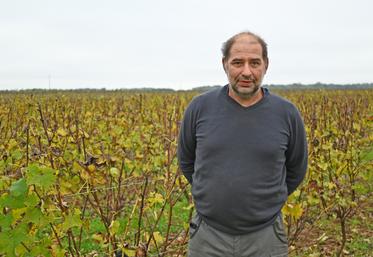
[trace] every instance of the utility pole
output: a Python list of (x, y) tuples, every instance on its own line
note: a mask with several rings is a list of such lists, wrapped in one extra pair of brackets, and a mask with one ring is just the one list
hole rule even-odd
[(49, 91), (50, 89), (51, 91), (51, 76), (49, 73), (48, 78)]

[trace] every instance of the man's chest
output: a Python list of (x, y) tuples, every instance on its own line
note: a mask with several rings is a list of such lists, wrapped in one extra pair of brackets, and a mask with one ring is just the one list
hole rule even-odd
[(289, 128), (285, 120), (280, 117), (271, 114), (265, 115), (229, 115), (218, 113), (199, 119), (196, 125), (196, 134), (197, 150), (220, 153), (221, 152), (230, 152), (234, 151), (238, 153), (248, 154), (247, 152), (269, 157), (282, 156), (286, 150), (289, 140), (290, 135)]

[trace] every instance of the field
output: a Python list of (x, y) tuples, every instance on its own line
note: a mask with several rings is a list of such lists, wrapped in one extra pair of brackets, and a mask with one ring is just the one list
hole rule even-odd
[[(0, 211), (0, 256), (111, 256), (120, 248), (127, 256), (185, 256), (188, 237), (189, 220), (193, 212), (193, 205), (190, 193), (190, 187), (178, 168), (176, 154), (178, 130), (185, 108), (196, 92), (175, 92), (75, 91), (28, 91), (24, 92), (3, 92), (0, 96)], [(373, 90), (294, 90), (276, 92), (296, 104), (303, 116), (306, 128), (309, 146), (309, 169), (305, 180), (302, 185), (289, 199), (283, 210), (289, 241), (290, 256), (372, 256), (373, 248), (373, 201), (372, 196), (373, 174), (372, 170), (373, 150)]]

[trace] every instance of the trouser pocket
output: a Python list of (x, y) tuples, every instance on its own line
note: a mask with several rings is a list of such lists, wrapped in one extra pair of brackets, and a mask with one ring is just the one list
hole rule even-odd
[(288, 244), (288, 241), (284, 226), (282, 218), (281, 214), (280, 216), (279, 214), (275, 221), (273, 225), (274, 232), (276, 236), (282, 243), (287, 244)]
[(193, 216), (190, 222), (189, 227), (189, 238), (192, 239), (198, 231), (200, 227), (202, 220), (199, 214), (196, 212)]

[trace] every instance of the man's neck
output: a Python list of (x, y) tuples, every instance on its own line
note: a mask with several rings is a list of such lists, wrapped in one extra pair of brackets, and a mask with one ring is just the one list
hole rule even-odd
[(253, 105), (258, 102), (263, 98), (264, 94), (262, 88), (260, 87), (256, 93), (249, 98), (243, 98), (239, 96), (229, 87), (228, 88), (228, 95), (234, 100), (242, 106), (244, 107), (248, 107)]

